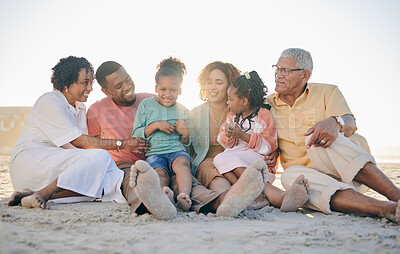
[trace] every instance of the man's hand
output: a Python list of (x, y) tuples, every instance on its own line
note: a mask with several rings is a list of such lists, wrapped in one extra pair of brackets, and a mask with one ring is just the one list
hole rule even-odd
[(309, 141), (306, 145), (307, 150), (308, 149), (312, 146), (323, 146), (321, 147), (326, 148), (328, 147), (335, 141), (339, 134), (339, 128), (340, 128), (335, 119), (331, 117), (329, 117), (317, 123), (303, 134), (306, 136), (312, 134), (312, 135)]
[(135, 153), (139, 154), (143, 154), (147, 151), (150, 150), (150, 145), (147, 141), (140, 138), (134, 137), (126, 139), (125, 138), (122, 142), (122, 144), (121, 149), (122, 149)]
[(265, 156), (264, 160), (266, 163), (268, 167), (269, 171), (270, 172), (274, 174), (276, 173), (276, 168), (277, 160), (279, 156), (279, 151), (277, 148), (275, 151), (266, 156)]
[(157, 128), (162, 131), (168, 133), (170, 135), (175, 132), (175, 128), (173, 124), (167, 121), (157, 121)]

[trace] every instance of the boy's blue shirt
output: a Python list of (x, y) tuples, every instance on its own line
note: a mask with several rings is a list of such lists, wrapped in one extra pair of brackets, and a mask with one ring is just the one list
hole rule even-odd
[(186, 151), (184, 147), (190, 145), (190, 142), (185, 145), (181, 142), (181, 135), (177, 132), (170, 135), (167, 133), (160, 130), (157, 130), (145, 139), (145, 132), (144, 134), (145, 127), (157, 121), (167, 121), (173, 124), (178, 120), (185, 120), (185, 121), (189, 127), (189, 123), (190, 111), (178, 102), (174, 105), (170, 107), (166, 107), (159, 104), (155, 99), (155, 97), (151, 97), (143, 100), (140, 104), (137, 111), (133, 127), (132, 136), (148, 140), (152, 148), (146, 154), (146, 156), (157, 154), (164, 154), (179, 151)]

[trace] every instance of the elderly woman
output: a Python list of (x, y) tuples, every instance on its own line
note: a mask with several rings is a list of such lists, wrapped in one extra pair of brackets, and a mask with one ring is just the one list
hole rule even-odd
[(108, 152), (102, 149), (116, 150), (123, 149), (138, 152), (133, 144), (133, 139), (122, 140), (104, 139), (87, 136), (86, 109), (83, 103), (87, 101), (88, 96), (91, 91), (94, 77), (92, 65), (84, 58), (71, 56), (61, 59), (53, 69), (51, 80), (54, 90), (44, 94), (37, 100), (28, 117), (25, 128), (12, 152), (10, 169), (11, 179), (15, 192), (11, 197), (8, 204), (13, 205), (21, 204), (26, 207), (37, 207), (48, 209), (47, 200), (63, 197), (65, 202), (101, 198), (104, 202), (108, 201), (125, 202), (120, 189), (124, 173), (118, 169)]

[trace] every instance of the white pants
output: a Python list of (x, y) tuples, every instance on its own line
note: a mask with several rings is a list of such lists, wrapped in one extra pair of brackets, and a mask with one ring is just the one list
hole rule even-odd
[[(353, 142), (342, 134), (340, 134), (333, 144), (327, 148), (317, 147), (310, 147), (307, 151), (314, 168), (303, 166), (293, 166), (286, 169), (283, 173), (281, 178), (282, 184), (286, 189), (290, 188), (297, 177), (302, 174), (308, 179), (311, 191), (309, 199), (305, 205), (305, 207), (323, 212), (329, 214), (331, 213), (330, 206), (330, 202), (331, 196), (339, 190), (352, 189), (358, 192), (363, 193), (367, 191), (367, 187), (358, 183), (353, 180), (359, 170), (363, 168), (366, 163), (370, 162), (375, 164), (375, 160), (371, 154), (364, 151), (362, 147)], [(305, 138), (305, 144), (309, 141), (311, 135)]]

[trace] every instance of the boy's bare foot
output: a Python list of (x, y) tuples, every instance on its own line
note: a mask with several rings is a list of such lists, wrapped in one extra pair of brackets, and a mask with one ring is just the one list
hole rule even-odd
[(158, 219), (166, 220), (171, 219), (175, 216), (177, 212), (175, 206), (171, 202), (164, 190), (161, 189), (159, 177), (155, 170), (145, 161), (140, 160), (136, 162), (134, 167), (131, 167), (131, 176), (135, 174), (132, 170), (136, 171), (137, 178), (135, 180), (131, 177), (131, 186), (136, 186), (134, 190), (139, 199), (140, 199), (148, 210)]
[(292, 212), (303, 206), (307, 201), (309, 197), (310, 191), (309, 182), (308, 184), (308, 179), (305, 178), (304, 175), (299, 175), (301, 176), (298, 176), (293, 184), (289, 190), (287, 190), (283, 198), (282, 204), (280, 210), (280, 211), (285, 212)]
[(191, 206), (192, 202), (188, 194), (181, 192), (177, 197), (177, 207), (182, 210), (185, 211), (187, 211)]
[(24, 207), (31, 208), (35, 208), (50, 209), (50, 208), (47, 204), (47, 200), (44, 196), (39, 194), (35, 192), (31, 195), (25, 197), (21, 199), (21, 205)]
[(7, 204), (9, 206), (16, 206), (20, 204), (22, 199), (23, 198), (31, 195), (35, 192), (29, 189), (24, 189), (23, 191), (19, 192), (20, 191), (15, 191), (10, 198)]
[(262, 192), (247, 208), (247, 209), (252, 210), (257, 210), (267, 206), (270, 206), (270, 204), (268, 200)]
[(252, 165), (245, 169), (243, 173), (238, 180), (229, 190), (225, 196), (221, 204), (218, 208), (216, 212), (217, 216), (233, 217), (236, 216), (246, 208), (262, 191), (264, 187), (264, 180), (261, 172), (265, 166), (265, 162), (262, 160), (258, 160), (252, 164)]

